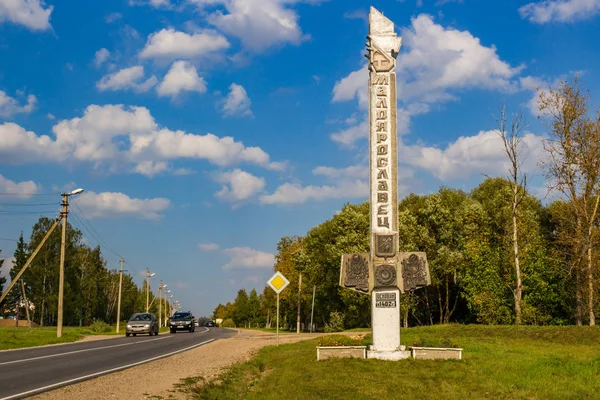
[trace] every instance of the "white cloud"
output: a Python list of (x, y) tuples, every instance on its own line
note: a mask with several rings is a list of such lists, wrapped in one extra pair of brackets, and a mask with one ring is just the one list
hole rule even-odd
[(111, 23), (116, 21), (122, 19), (122, 14), (121, 14), (117, 12), (115, 12), (108, 14), (105, 18), (105, 22), (107, 23)]
[[(11, 198), (13, 198), (15, 194), (17, 198), (29, 198), (35, 194), (39, 191), (39, 186), (35, 182), (31, 181), (16, 182), (12, 181), (0, 174), (0, 193), (5, 193), (11, 195)], [(0, 194), (0, 198), (3, 196)]]
[(181, 91), (194, 91), (202, 93), (206, 92), (206, 83), (204, 79), (198, 76), (196, 69), (192, 64), (186, 61), (175, 61), (172, 65), (170, 69), (167, 73), (158, 87), (157, 91), (160, 96), (169, 96), (176, 97)]
[(239, 169), (236, 169), (230, 172), (224, 172), (217, 175), (216, 180), (224, 184), (223, 188), (215, 195), (220, 198), (232, 202), (236, 202), (246, 200), (252, 197), (263, 190), (266, 184), (264, 178), (258, 177)]
[[(508, 160), (501, 140), (496, 131), (481, 131), (476, 136), (459, 137), (455, 142), (451, 143), (444, 149), (417, 145), (411, 146), (399, 146), (399, 158), (404, 163), (425, 169), (441, 180), (466, 179), (475, 174), (499, 175), (503, 176), (508, 174), (509, 168)], [(543, 149), (542, 138), (528, 132), (523, 137), (523, 164), (522, 168), (523, 172), (531, 173), (535, 170), (539, 161), (545, 154)]]
[[(398, 133), (402, 134), (409, 131), (411, 117), (428, 112), (430, 108), (429, 104), (457, 99), (451, 92), (460, 89), (484, 89), (506, 91), (514, 91), (520, 87), (515, 79), (523, 67), (513, 67), (500, 59), (494, 46), (486, 47), (468, 31), (461, 31), (451, 28), (445, 28), (434, 22), (432, 17), (426, 14), (421, 14), (412, 20), (411, 26), (402, 29), (403, 46), (397, 59), (397, 87), (399, 103), (398, 116)], [(365, 114), (368, 104), (368, 71), (366, 65), (336, 82), (333, 91), (332, 103), (357, 99), (359, 107)], [(364, 116), (359, 124), (342, 130), (331, 135), (332, 140), (349, 147), (360, 138), (368, 138), (368, 124)]]
[(158, 162), (153, 161), (149, 160), (147, 161), (143, 161), (136, 164), (133, 170), (140, 174), (148, 177), (152, 177), (162, 172), (169, 170), (170, 168), (167, 162), (162, 161)]
[(252, 112), (250, 109), (251, 105), (251, 101), (247, 94), (246, 90), (242, 86), (235, 83), (232, 83), (229, 87), (230, 91), (227, 96), (224, 102), (223, 106), (222, 111), (225, 116), (239, 115), (244, 116), (253, 116)]
[(157, 8), (155, 9), (163, 8), (168, 9), (172, 8), (173, 5), (171, 4), (170, 0), (129, 0), (129, 5), (132, 6), (149, 6), (152, 8)]
[(105, 76), (96, 84), (97, 89), (101, 91), (109, 90), (114, 91), (132, 89), (137, 92), (145, 92), (157, 84), (157, 78), (153, 75), (144, 81), (144, 70), (143, 66), (132, 66), (134, 67), (125, 68)]
[(38, 136), (33, 132), (29, 131), (14, 123), (6, 122), (0, 125), (0, 137), (3, 139), (0, 142), (0, 162), (9, 163), (16, 163), (20, 164), (30, 162), (48, 162), (61, 161), (65, 158), (65, 154), (53, 139), (46, 135)]
[(51, 113), (47, 113), (46, 117), (50, 120), (54, 120), (57, 118)]
[(219, 51), (228, 49), (230, 45), (226, 38), (217, 32), (212, 30), (207, 30), (190, 34), (169, 28), (150, 34), (144, 48), (139, 55), (141, 58), (188, 59), (195, 58)]
[(322, 166), (317, 167), (312, 171), (314, 175), (318, 175), (325, 176), (331, 179), (349, 178), (354, 179), (368, 179), (369, 173), (369, 169), (368, 165), (356, 165), (343, 168), (337, 168)]
[(90, 192), (86, 192), (73, 199), (79, 206), (87, 218), (115, 218), (130, 217), (155, 220), (161, 218), (161, 212), (165, 211), (171, 204), (169, 200), (165, 198), (139, 199), (135, 198), (131, 198), (125, 194), (117, 192), (104, 192), (100, 193)]
[(0, 162), (18, 164), (42, 162), (61, 162), (67, 159), (71, 162), (78, 161), (92, 164), (96, 167), (109, 165), (114, 171), (131, 170), (125, 167), (133, 165), (137, 171), (149, 175), (165, 169), (163, 162), (179, 159), (203, 159), (222, 167), (243, 163), (255, 164), (268, 169), (279, 170), (284, 167), (285, 163), (271, 162), (269, 155), (259, 147), (249, 147), (229, 136), (219, 137), (210, 133), (203, 135), (170, 130), (157, 124), (147, 108), (134, 106), (126, 108), (122, 105), (91, 105), (86, 108), (82, 117), (59, 121), (53, 128), (54, 139), (45, 135), (39, 136), (13, 123), (0, 124)]
[(206, 12), (205, 8), (217, 6), (221, 8), (207, 14), (207, 21), (227, 34), (239, 38), (246, 50), (253, 52), (262, 52), (272, 47), (288, 43), (296, 45), (307, 39), (298, 23), (299, 17), (297, 12), (290, 8), (291, 4), (300, 3), (318, 4), (322, 1), (307, 0), (188, 0), (188, 2), (197, 5), (202, 12)]
[(27, 98), (27, 104), (20, 105), (18, 100), (9, 96), (3, 91), (0, 90), (0, 117), (11, 117), (19, 113), (29, 113), (33, 111), (37, 103), (37, 98), (33, 95), (29, 95)]
[(198, 245), (198, 246), (202, 251), (206, 251), (208, 252), (212, 251), (216, 251), (220, 249), (220, 248), (217, 244), (213, 243), (203, 243)]
[(263, 204), (301, 204), (311, 200), (315, 200), (319, 201), (328, 199), (345, 198), (367, 198), (369, 191), (369, 185), (368, 181), (358, 180), (344, 180), (335, 185), (314, 186), (316, 185), (302, 186), (295, 183), (285, 183), (277, 188), (274, 193), (261, 196), (260, 199)]
[(228, 256), (229, 260), (222, 268), (226, 270), (233, 269), (246, 269), (269, 268), (274, 266), (275, 262), (275, 257), (273, 254), (260, 251), (245, 247), (236, 247), (224, 249), (221, 249), (219, 245), (215, 243), (201, 243), (198, 246), (201, 251), (208, 252), (214, 252), (218, 251)]
[(255, 269), (266, 268), (264, 269), (272, 268), (275, 264), (275, 257), (273, 254), (260, 251), (245, 247), (236, 247), (223, 250), (223, 252), (229, 256), (230, 260), (222, 268), (226, 270), (235, 269)]
[(109, 57), (110, 53), (106, 48), (102, 48), (95, 52), (94, 63), (96, 67), (100, 67)]
[(529, 3), (519, 8), (519, 12), (522, 18), (527, 19), (531, 22), (541, 24), (552, 22), (572, 22), (591, 18), (600, 12), (600, 0), (545, 0), (543, 1)]
[(51, 28), (50, 21), (50, 15), (53, 10), (53, 6), (49, 6), (44, 9), (45, 4), (43, 0), (2, 0), (0, 3), (0, 23), (8, 21), (16, 24), (20, 24), (25, 26), (31, 30), (38, 30), (43, 31)]

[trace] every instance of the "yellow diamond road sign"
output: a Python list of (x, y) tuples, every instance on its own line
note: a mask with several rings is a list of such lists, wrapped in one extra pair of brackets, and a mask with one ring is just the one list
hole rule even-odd
[(272, 289), (277, 293), (279, 293), (285, 289), (289, 284), (289, 282), (285, 277), (284, 275), (279, 272), (276, 272), (267, 282)]

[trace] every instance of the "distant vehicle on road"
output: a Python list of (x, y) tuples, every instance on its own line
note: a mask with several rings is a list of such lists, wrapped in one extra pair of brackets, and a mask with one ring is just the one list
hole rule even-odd
[(206, 324), (206, 327), (215, 327), (215, 323), (211, 320), (212, 321), (208, 321)]
[(195, 318), (191, 312), (177, 312), (171, 317), (170, 324), (170, 332), (175, 333), (179, 330), (187, 330), (190, 332), (195, 332)]
[(126, 328), (126, 336), (128, 337), (131, 335), (135, 336), (138, 334), (149, 334), (150, 336), (159, 334), (159, 329), (158, 322), (154, 314), (150, 313), (134, 313), (131, 317), (127, 323)]

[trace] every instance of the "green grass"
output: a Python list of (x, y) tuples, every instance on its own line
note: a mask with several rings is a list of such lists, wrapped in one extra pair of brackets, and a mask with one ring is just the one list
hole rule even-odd
[[(116, 335), (116, 325), (113, 325), (108, 332), (95, 332), (89, 327), (63, 327), (62, 338), (56, 338), (56, 327), (37, 327), (33, 328), (21, 327), (17, 328), (13, 327), (0, 327), (0, 350), (23, 348), (39, 346), (51, 344), (66, 343), (77, 341), (87, 335)], [(121, 324), (119, 335), (125, 335), (125, 326)], [(159, 332), (168, 332), (170, 328), (161, 327)]]
[(405, 360), (394, 362), (373, 360), (339, 359), (316, 362), (316, 340), (263, 348), (258, 355), (246, 363), (235, 365), (213, 382), (201, 385), (202, 379), (190, 379), (180, 384), (179, 390), (189, 393), (193, 399), (379, 399), (396, 399), (402, 396), (421, 399), (501, 398), (506, 399), (595, 399), (600, 388), (600, 327), (518, 327), (506, 326), (446, 325), (442, 326), (402, 329), (402, 343), (409, 346), (415, 343), (436, 343), (450, 341), (463, 349), (463, 360)]
[[(276, 328), (233, 328), (235, 329), (246, 330), (261, 331), (275, 334), (277, 332)], [(279, 329), (279, 334), (287, 334), (296, 333), (296, 331), (289, 331), (287, 330)]]

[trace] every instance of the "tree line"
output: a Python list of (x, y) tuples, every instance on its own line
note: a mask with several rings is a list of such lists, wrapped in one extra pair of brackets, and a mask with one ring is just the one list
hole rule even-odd
[[(89, 326), (97, 319), (111, 324), (116, 323), (116, 319), (119, 283), (119, 270), (108, 268), (99, 246), (92, 248), (84, 243), (82, 232), (67, 223), (64, 289), (64, 305), (63, 324), (71, 326)], [(16, 315), (22, 318), (26, 315), (25, 307), (29, 306), (31, 321), (41, 326), (56, 325), (57, 316), (61, 230), (55, 228), (31, 264), (22, 276), (23, 285), (16, 284), (0, 306), (0, 314), (5, 316)], [(4, 265), (4, 260), (0, 258), (0, 271), (8, 268), (11, 279), (15, 277), (30, 257), (32, 250), (36, 248), (55, 221), (42, 216), (33, 227), (28, 243), (20, 234), (14, 254), (13, 265)], [(145, 285), (141, 288), (136, 285), (131, 275), (123, 272), (121, 308), (121, 320), (128, 319), (133, 313), (146, 311), (146, 290)], [(159, 301), (151, 292), (149, 297), (152, 304), (149, 311), (158, 315)], [(0, 293), (8, 286), (6, 278), (0, 278)], [(164, 314), (165, 301), (161, 306)]]
[[(399, 246), (401, 251), (425, 251), (430, 265), (431, 285), (413, 292), (402, 294), (400, 304), (403, 327), (454, 322), (491, 324), (594, 325), (599, 309), (598, 299), (600, 183), (600, 109), (593, 115), (589, 108), (590, 97), (576, 76), (571, 82), (561, 81), (558, 86), (538, 90), (539, 118), (545, 122), (548, 130), (543, 140), (544, 156), (540, 166), (554, 200), (545, 205), (529, 191), (527, 175), (522, 171), (525, 127), (522, 110), (509, 121), (505, 108), (501, 106), (497, 132), (503, 143), (509, 167), (506, 177), (487, 177), (470, 192), (446, 187), (427, 195), (410, 194), (398, 203)], [(345, 204), (341, 212), (307, 232), (305, 236), (283, 237), (278, 244), (274, 270), (282, 272), (292, 283), (281, 294), (280, 312), (282, 328), (295, 329), (298, 316), (298, 302), (301, 302), (300, 319), (306, 328), (311, 317), (314, 286), (314, 323), (328, 330), (370, 326), (370, 297), (339, 287), (341, 254), (369, 252), (369, 202), (360, 204)], [(234, 301), (216, 307), (212, 318), (222, 318), (229, 324), (237, 326), (274, 326), (275, 294), (267, 285), (260, 295), (253, 289), (249, 296), (242, 288)], [(303, 284), (299, 293), (300, 275)]]

